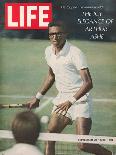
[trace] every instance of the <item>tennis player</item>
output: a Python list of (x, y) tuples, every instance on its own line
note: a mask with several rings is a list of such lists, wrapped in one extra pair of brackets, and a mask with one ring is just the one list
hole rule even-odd
[[(46, 78), (40, 90), (32, 100), (28, 102), (28, 103), (31, 109), (32, 108), (39, 106), (40, 99), (42, 98), (53, 84), (56, 83), (56, 89), (57, 87), (59, 93), (53, 101), (54, 105), (52, 112), (50, 121), (48, 125), (48, 132), (53, 133), (60, 133), (68, 124), (72, 124), (72, 123), (75, 119), (76, 125), (76, 133), (80, 135), (88, 135), (91, 129), (92, 122), (91, 118), (92, 110), (92, 100), (89, 92), (92, 88), (93, 87), (92, 80), (86, 60), (84, 53), (77, 47), (76, 47), (68, 42), (66, 38), (67, 38), (67, 32), (65, 26), (63, 23), (64, 22), (60, 22), (56, 21), (58, 22), (53, 22), (49, 24), (49, 38), (51, 42), (51, 46), (47, 47), (45, 51), (45, 58), (49, 67), (49, 70)], [(99, 145), (85, 144), (82, 143), (78, 145), (80, 149), (86, 152), (92, 153), (98, 155), (111, 155), (112, 153)], [(46, 147), (46, 152), (45, 150), (46, 155), (55, 155), (55, 142), (47, 142)]]
[(40, 123), (39, 119), (37, 115), (30, 111), (23, 111), (25, 112), (18, 113), (15, 117), (12, 124), (12, 132), (15, 139), (16, 143), (13, 147), (5, 151), (1, 152), (0, 151), (0, 155), (43, 155), (35, 145), (40, 132)]

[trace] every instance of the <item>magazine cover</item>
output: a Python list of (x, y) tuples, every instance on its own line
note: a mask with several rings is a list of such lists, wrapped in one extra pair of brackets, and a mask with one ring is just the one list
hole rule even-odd
[(116, 23), (115, 19), (116, 11), (116, 5), (114, 0), (72, 0), (31, 0), (27, 1), (23, 0), (5, 0), (0, 2), (0, 155), (22, 155), (27, 153), (29, 155), (60, 155), (85, 155), (89, 154), (102, 155), (116, 155), (116, 121), (115, 117), (116, 105), (116, 75), (115, 68), (116, 64), (115, 60), (116, 54)]

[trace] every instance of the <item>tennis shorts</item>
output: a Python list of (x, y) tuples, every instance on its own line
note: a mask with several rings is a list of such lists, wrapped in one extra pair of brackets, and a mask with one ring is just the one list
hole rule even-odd
[[(92, 99), (90, 95), (89, 93), (89, 95), (85, 95), (71, 106), (68, 110), (65, 116), (71, 119), (71, 121), (77, 120), (75, 119), (78, 117), (91, 118), (92, 114)], [(55, 99), (53, 101), (54, 106), (53, 107), (52, 114), (57, 107), (57, 105), (58, 105), (66, 101), (72, 96), (76, 93), (59, 93)]]

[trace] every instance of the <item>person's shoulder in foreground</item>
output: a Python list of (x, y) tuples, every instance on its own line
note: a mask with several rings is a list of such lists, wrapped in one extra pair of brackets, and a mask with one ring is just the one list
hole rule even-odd
[(36, 146), (28, 144), (21, 143), (17, 143), (19, 144), (16, 144), (11, 148), (7, 150), (0, 153), (0, 155), (43, 155)]
[(0, 155), (31, 155), (42, 155), (42, 154), (36, 146), (37, 139), (39, 135), (40, 131), (40, 121), (38, 116), (32, 112), (30, 111), (23, 111), (25, 112), (18, 113), (15, 117), (12, 123), (12, 131), (14, 138), (16, 142), (16, 144), (11, 148), (0, 153)]

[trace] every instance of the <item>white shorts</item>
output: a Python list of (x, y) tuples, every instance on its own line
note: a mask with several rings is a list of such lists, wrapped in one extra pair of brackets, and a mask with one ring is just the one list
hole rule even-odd
[[(77, 117), (91, 118), (92, 112), (92, 97), (91, 99), (90, 95), (86, 95), (79, 100), (73, 105), (71, 106), (67, 112), (67, 114), (65, 116), (69, 118), (73, 121), (76, 120)], [(68, 100), (69, 98), (70, 97), (74, 95), (76, 93), (59, 93), (55, 99), (53, 100), (54, 106), (52, 112), (52, 114), (57, 107), (57, 105), (62, 103)]]

